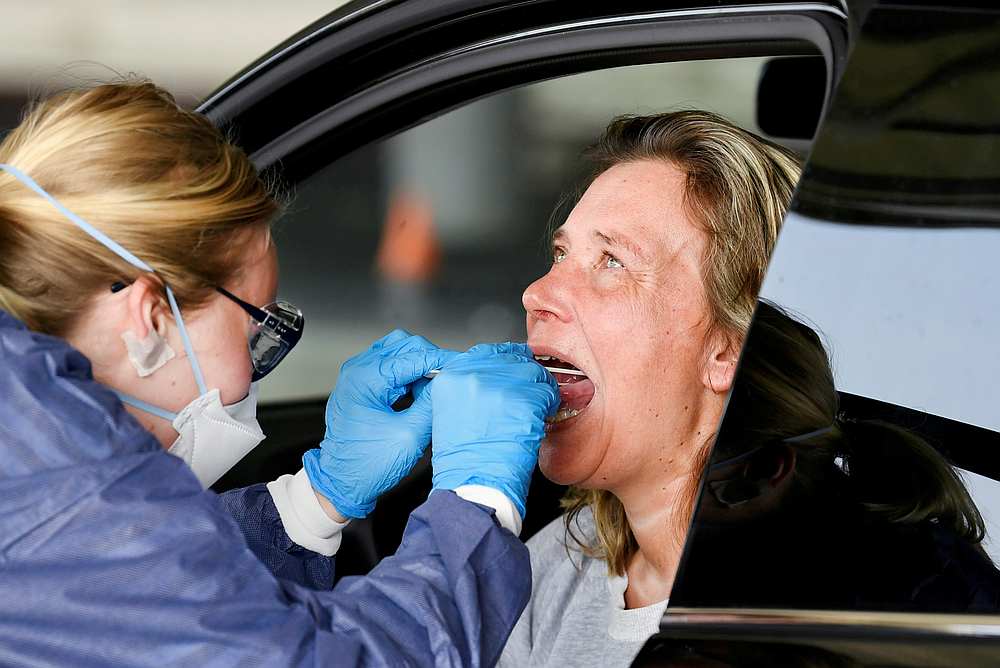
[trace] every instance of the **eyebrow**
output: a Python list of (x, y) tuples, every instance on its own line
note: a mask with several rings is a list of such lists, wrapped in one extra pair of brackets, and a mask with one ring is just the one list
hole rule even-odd
[[(646, 255), (638, 245), (626, 238), (609, 233), (598, 231), (594, 231), (593, 236), (603, 242), (613, 247), (624, 248), (640, 259), (644, 260), (648, 259)], [(564, 241), (568, 235), (561, 227), (554, 231), (551, 237), (550, 243), (554, 244)]]
[(609, 233), (598, 231), (594, 231), (594, 236), (611, 246), (623, 248), (640, 259), (645, 260), (647, 259), (645, 254), (639, 246), (627, 238)]

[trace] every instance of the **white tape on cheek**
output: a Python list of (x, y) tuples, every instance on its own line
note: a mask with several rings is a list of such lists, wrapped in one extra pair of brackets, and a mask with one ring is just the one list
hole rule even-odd
[(151, 329), (145, 338), (139, 340), (131, 330), (127, 330), (120, 335), (125, 344), (129, 358), (139, 377), (149, 376), (169, 361), (175, 357), (175, 352), (166, 340), (158, 331)]

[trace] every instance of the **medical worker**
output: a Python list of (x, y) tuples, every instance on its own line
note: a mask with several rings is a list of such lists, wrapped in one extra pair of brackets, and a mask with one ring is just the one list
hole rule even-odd
[[(304, 315), (276, 297), (277, 265), (268, 227), (280, 208), (246, 156), (200, 115), (180, 109), (168, 94), (147, 82), (127, 82), (62, 93), (38, 103), (0, 145), (0, 665), (493, 665), (530, 592), (528, 552), (516, 537), (545, 419), (559, 404), (555, 382), (521, 344), (483, 345), (461, 354), (440, 349), (421, 338), (396, 330), (345, 364), (327, 407), (327, 433), (320, 447), (307, 453), (300, 473), (219, 496), (204, 490), (265, 437), (255, 419), (256, 383), (275, 367), (304, 333)], [(419, 458), (433, 436), (433, 492), (411, 516), (401, 547), (365, 577), (344, 579), (331, 589), (333, 561), (347, 519), (367, 516), (379, 495), (397, 483)], [(411, 408), (396, 413), (390, 406), (408, 390), (416, 397)], [(443, 371), (430, 383), (423, 375), (439, 367)]]

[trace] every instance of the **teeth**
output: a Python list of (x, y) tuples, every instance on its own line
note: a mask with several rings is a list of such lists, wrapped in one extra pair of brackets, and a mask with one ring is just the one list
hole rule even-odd
[(545, 361), (549, 361), (555, 359), (554, 357), (545, 355), (536, 355), (535, 358), (536, 360)]
[(555, 415), (549, 418), (546, 418), (546, 422), (553, 424), (558, 423), (578, 415), (582, 411), (578, 410), (565, 408), (560, 408)]

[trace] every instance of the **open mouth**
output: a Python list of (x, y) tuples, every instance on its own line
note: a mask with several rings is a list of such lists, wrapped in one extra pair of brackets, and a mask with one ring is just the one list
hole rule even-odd
[[(559, 390), (561, 399), (560, 406), (556, 414), (546, 420), (551, 425), (560, 423), (575, 417), (581, 413), (589, 405), (595, 394), (595, 387), (592, 381), (579, 369), (571, 363), (554, 356), (546, 355), (535, 355), (535, 360), (550, 369), (560, 386)], [(560, 373), (558, 369), (565, 369), (567, 373)]]

